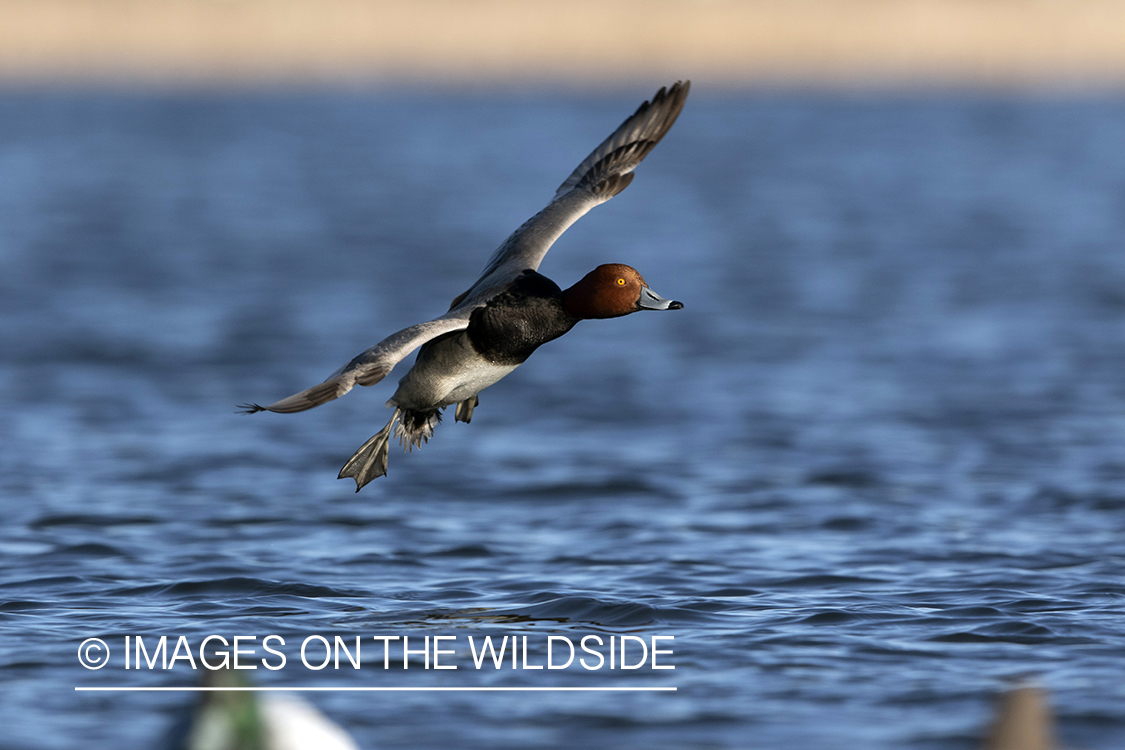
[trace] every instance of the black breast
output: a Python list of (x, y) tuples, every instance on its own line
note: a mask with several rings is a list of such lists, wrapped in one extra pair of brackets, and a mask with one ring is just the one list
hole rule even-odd
[(523, 362), (541, 345), (562, 335), (571, 329), (579, 320), (564, 311), (561, 301), (561, 290), (553, 281), (529, 269), (515, 280), (507, 290), (493, 298), (485, 306), (472, 311), (467, 332), (473, 346), (483, 357), (498, 365), (517, 365)]

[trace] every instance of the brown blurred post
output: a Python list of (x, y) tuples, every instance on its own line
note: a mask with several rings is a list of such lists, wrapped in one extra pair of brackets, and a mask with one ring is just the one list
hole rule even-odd
[(1055, 750), (1057, 746), (1054, 734), (1053, 718), (1048, 705), (1045, 691), (1037, 687), (1028, 685), (1018, 685), (1011, 688), (1001, 697), (994, 720), (984, 746), (985, 750)]

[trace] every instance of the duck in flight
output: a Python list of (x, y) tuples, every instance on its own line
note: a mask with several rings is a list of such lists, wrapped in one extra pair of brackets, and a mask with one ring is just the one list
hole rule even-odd
[(633, 267), (614, 263), (599, 266), (566, 290), (536, 271), (548, 250), (563, 232), (588, 211), (623, 191), (633, 181), (633, 171), (669, 130), (683, 108), (691, 82), (683, 81), (658, 91), (577, 166), (545, 208), (518, 228), (493, 254), (476, 283), (454, 299), (448, 312), (438, 318), (403, 329), (363, 352), (323, 382), (269, 405), (245, 404), (240, 408), (246, 413), (260, 412), (291, 413), (307, 410), (345, 395), (356, 385), (371, 386), (383, 380), (397, 363), (421, 346), (413, 367), (404, 375), (386, 406), (394, 410), (386, 426), (360, 447), (340, 471), (338, 478), (353, 477), (357, 491), (375, 478), (386, 475), (390, 442), (397, 438), (406, 449), (429, 441), (445, 407), (456, 404), (455, 421), (470, 422), (480, 392), (520, 366), (539, 346), (565, 334), (581, 320), (619, 317), (643, 310), (681, 310), (684, 304), (658, 296)]

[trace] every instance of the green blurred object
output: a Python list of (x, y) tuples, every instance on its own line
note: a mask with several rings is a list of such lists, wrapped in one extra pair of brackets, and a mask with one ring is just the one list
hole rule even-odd
[[(358, 750), (358, 746), (344, 730), (326, 717), (314, 705), (294, 696), (240, 689), (236, 690), (210, 690), (203, 693), (189, 720), (175, 730), (171, 746), (177, 750)], [(207, 671), (203, 686), (210, 688), (247, 688), (252, 686), (244, 674), (230, 670)]]
[[(203, 693), (185, 744), (186, 750), (268, 750), (266, 731), (258, 705), (256, 693), (245, 691), (215, 691)], [(249, 681), (233, 670), (207, 672), (203, 683), (208, 687), (249, 687)]]

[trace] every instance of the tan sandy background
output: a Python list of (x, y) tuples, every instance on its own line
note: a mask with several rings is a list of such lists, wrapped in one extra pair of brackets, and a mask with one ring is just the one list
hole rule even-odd
[(129, 82), (236, 84), (263, 82), (369, 82), (428, 81), (489, 84), (549, 79), (591, 85), (637, 79), (688, 77), (734, 84), (886, 85), (923, 84), (1011, 87), (1125, 86), (1125, 0), (557, 0), (417, 0), (411, 3), (370, 0), (0, 0), (0, 83), (68, 82)]

